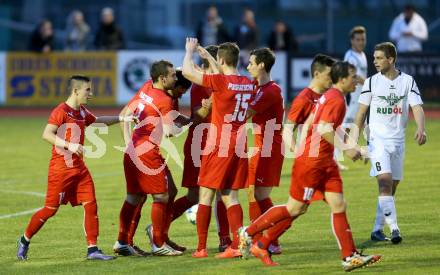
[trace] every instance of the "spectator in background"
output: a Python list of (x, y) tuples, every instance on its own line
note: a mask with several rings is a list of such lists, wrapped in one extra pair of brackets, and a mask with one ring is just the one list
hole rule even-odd
[(244, 11), (241, 25), (236, 28), (235, 38), (240, 49), (250, 51), (254, 49), (258, 46), (258, 29), (255, 20), (254, 16), (254, 12), (250, 9), (246, 8)]
[(90, 28), (84, 19), (83, 13), (79, 10), (75, 10), (70, 14), (68, 18), (66, 31), (67, 35), (65, 50), (78, 52), (79, 51), (85, 51), (87, 47), (89, 40)]
[(53, 32), (52, 23), (48, 20), (45, 19), (39, 23), (37, 27), (32, 34), (31, 39), (27, 48), (31, 51), (44, 53), (48, 53), (52, 51), (53, 51), (54, 47), (53, 46)]
[(273, 29), (270, 35), (268, 40), (268, 44), (269, 48), (275, 51), (281, 51), (298, 52), (298, 45), (296, 40), (292, 32), (285, 22), (281, 21), (277, 21), (275, 24)]
[(122, 32), (116, 25), (114, 21), (114, 14), (113, 9), (107, 7), (101, 10), (101, 24), (97, 33), (95, 37), (95, 46), (97, 50), (114, 50), (123, 49), (125, 45), (124, 46), (124, 41)]
[(218, 14), (218, 9), (214, 6), (210, 6), (207, 11), (206, 17), (206, 21), (203, 21), (199, 23), (196, 33), (197, 38), (200, 43), (205, 46), (212, 45), (217, 45), (229, 41), (229, 36), (227, 30), (224, 25), (222, 18)]
[(428, 32), (426, 23), (424, 19), (415, 11), (415, 7), (412, 5), (407, 5), (402, 13), (395, 18), (390, 29), (389, 34), (390, 39), (396, 42), (397, 46), (397, 51), (401, 53), (408, 52), (418, 52), (422, 51), (422, 41), (428, 40)]

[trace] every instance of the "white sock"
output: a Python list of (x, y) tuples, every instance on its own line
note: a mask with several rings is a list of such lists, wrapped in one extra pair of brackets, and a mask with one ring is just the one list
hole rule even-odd
[(379, 230), (383, 230), (385, 222), (385, 217), (384, 217), (382, 209), (381, 209), (379, 201), (378, 200), (376, 211), (376, 215), (375, 222), (373, 230), (373, 232), (375, 232)]
[(385, 221), (389, 227), (391, 232), (396, 229), (399, 230), (397, 223), (397, 217), (395, 205), (393, 196), (378, 196), (380, 207), (381, 208), (384, 215)]

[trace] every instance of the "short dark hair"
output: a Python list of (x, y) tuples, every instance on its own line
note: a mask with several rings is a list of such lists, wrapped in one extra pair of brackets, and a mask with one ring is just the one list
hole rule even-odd
[(251, 51), (250, 56), (254, 55), (255, 56), (255, 60), (257, 65), (261, 63), (263, 63), (265, 67), (265, 71), (269, 73), (275, 62), (275, 55), (273, 51), (266, 47), (265, 48), (261, 48)]
[[(205, 48), (211, 56), (213, 56), (215, 60), (217, 55), (217, 54), (219, 47), (220, 46), (214, 45), (208, 45), (210, 46), (206, 46)], [(209, 63), (207, 59), (202, 59), (202, 63), (204, 67), (205, 68), (209, 68)]]
[(218, 50), (218, 56), (221, 58), (225, 61), (226, 65), (236, 67), (238, 63), (240, 50), (237, 44), (232, 42), (227, 42), (220, 44)]
[(180, 86), (181, 87), (186, 90), (192, 85), (192, 82), (187, 79), (183, 76), (182, 70), (180, 68), (176, 70), (176, 74), (177, 80), (174, 87), (176, 88)]
[(160, 76), (167, 76), (168, 74), (168, 68), (173, 67), (173, 65), (171, 62), (164, 60), (159, 60), (161, 61), (157, 61), (152, 64), (150, 70), (150, 75), (152, 79), (153, 82), (157, 82)]
[(333, 84), (336, 84), (340, 79), (345, 78), (349, 76), (349, 71), (352, 70), (356, 70), (355, 66), (350, 63), (346, 61), (337, 61), (332, 65), (330, 74), (331, 78)]
[(79, 84), (92, 82), (91, 81), (90, 77), (82, 75), (72, 75), (69, 79), (67, 84), (67, 88), (69, 92), (73, 90), (74, 89), (79, 88)]
[(365, 27), (361, 26), (356, 26), (352, 28), (349, 34), (350, 34), (350, 38), (352, 39), (357, 34), (365, 34), (366, 32), (366, 31)]
[(327, 55), (323, 54), (316, 54), (314, 58), (311, 65), (311, 73), (313, 78), (313, 76), (315, 71), (319, 71), (320, 72), (324, 71), (326, 67), (333, 67), (331, 66), (335, 63), (335, 59)]
[(375, 44), (374, 50), (376, 51), (380, 51), (384, 52), (385, 57), (387, 58), (391, 57), (394, 58), (394, 63), (396, 62), (397, 56), (397, 52), (396, 48), (393, 43), (389, 42), (384, 42), (376, 45)]

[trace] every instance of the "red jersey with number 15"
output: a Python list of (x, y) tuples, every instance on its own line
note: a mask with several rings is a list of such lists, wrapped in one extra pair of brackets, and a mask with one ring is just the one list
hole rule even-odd
[[(245, 76), (216, 74), (204, 74), (202, 87), (203, 86), (212, 90), (212, 105), (211, 122), (212, 124), (209, 132), (208, 142), (210, 145), (223, 146), (229, 146), (230, 148), (235, 145), (238, 130), (246, 121), (246, 115), (249, 103), (250, 103), (254, 94), (256, 83)], [(222, 131), (228, 131), (227, 127), (231, 128), (230, 142), (225, 144), (221, 142)], [(214, 142), (214, 131), (212, 130), (213, 126), (216, 128), (216, 138)]]

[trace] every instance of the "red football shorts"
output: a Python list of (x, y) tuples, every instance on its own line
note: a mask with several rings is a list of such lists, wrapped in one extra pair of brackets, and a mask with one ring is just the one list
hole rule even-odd
[(167, 174), (168, 168), (165, 163), (165, 161), (161, 155), (159, 149), (152, 149), (146, 153), (132, 160), (129, 154), (124, 154), (124, 170), (126, 181), (127, 193), (134, 194), (158, 194), (168, 192), (168, 181)]
[(249, 162), (249, 166), (248, 185), (252, 185), (264, 187), (275, 187), (279, 186), (280, 177), (283, 164), (284, 157), (281, 152), (281, 145), (277, 146), (274, 142), (270, 157), (262, 157), (260, 152), (255, 155), (251, 158)]
[(307, 161), (296, 160), (293, 167), (292, 172), (290, 191), (290, 196), (295, 199), (309, 204), (312, 201), (324, 199), (324, 193), (329, 192), (342, 193), (343, 189), (342, 180), (337, 166), (334, 160), (330, 166), (323, 167), (319, 167), (308, 164)]
[(216, 146), (211, 153), (207, 155), (203, 155), (201, 165), (198, 184), (200, 186), (212, 189), (221, 190), (229, 189), (236, 190), (246, 188), (247, 182), (248, 166), (248, 162), (247, 158), (240, 158), (235, 153), (235, 149), (230, 149), (226, 157), (219, 156), (219, 147)]
[(68, 169), (63, 161), (59, 162), (51, 161), (48, 174), (48, 185), (45, 204), (46, 206), (57, 207), (62, 204), (67, 204), (68, 202), (73, 206), (79, 205), (83, 202), (95, 201), (95, 192), (93, 180), (86, 166), (81, 161), (80, 165)]

